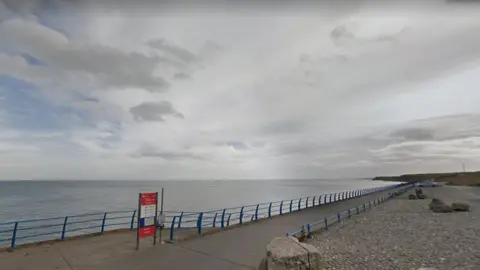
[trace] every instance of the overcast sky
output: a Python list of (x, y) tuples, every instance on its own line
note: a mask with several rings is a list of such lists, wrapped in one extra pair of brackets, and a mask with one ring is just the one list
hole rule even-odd
[(422, 1), (326, 1), (304, 2), (292, 6), (279, 2), (253, 2), (235, 6), (227, 1), (198, 1), (193, 4), (154, 4), (146, 0), (128, 1), (68, 1), (0, 0), (0, 179), (224, 179), (365, 177), (406, 173), (460, 171), (463, 161), (469, 170), (480, 169), (480, 6), (467, 1), (426, 0)]

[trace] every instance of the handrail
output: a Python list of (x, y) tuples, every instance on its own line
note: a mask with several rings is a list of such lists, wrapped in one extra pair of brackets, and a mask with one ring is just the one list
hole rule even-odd
[[(197, 218), (189, 223), (196, 222), (196, 230), (201, 236), (204, 228), (215, 227), (219, 224), (219, 228), (223, 229), (234, 225), (257, 221), (262, 218), (268, 218), (317, 206), (333, 203), (358, 197), (399, 187), (403, 184), (388, 185), (390, 186), (355, 190), (331, 193), (318, 195), (318, 203), (316, 203), (317, 196), (312, 196), (294, 199), (240, 206), (207, 211), (198, 214)], [(175, 239), (175, 230), (183, 228), (181, 218), (174, 217), (170, 227), (174, 229), (170, 231), (170, 240), (172, 243)], [(350, 209), (340, 213), (340, 218), (344, 215), (349, 213), (350, 217), (354, 210)], [(336, 215), (334, 218), (338, 218)], [(190, 229), (191, 227), (186, 226)]]
[(397, 189), (396, 191), (369, 201), (360, 205), (343, 211), (314, 222), (303, 225), (300, 229), (286, 234), (286, 236), (298, 236), (303, 235), (307, 237), (310, 237), (314, 227), (318, 227), (316, 230), (323, 228), (323, 229), (328, 230), (331, 225), (342, 222), (342, 217), (345, 217), (349, 219), (355, 214), (359, 215), (362, 211), (365, 212), (373, 206), (376, 206), (393, 198), (396, 196), (401, 194), (412, 188), (413, 188), (414, 184), (399, 184), (392, 186), (378, 189), (368, 190), (364, 192), (360, 192), (361, 196), (372, 193), (377, 192), (385, 191), (393, 189)]
[[(170, 241), (174, 241), (175, 231), (195, 228), (199, 234), (203, 233), (203, 228), (216, 227), (223, 229), (234, 225), (257, 221), (264, 218), (271, 218), (278, 215), (283, 215), (288, 213), (326, 204), (334, 203), (338, 201), (366, 195), (384, 189), (385, 187), (338, 192), (300, 198), (247, 205), (200, 212), (174, 211), (164, 211), (166, 218), (166, 223), (170, 225)], [(0, 223), (0, 246), (7, 244), (13, 249), (20, 244), (59, 239), (63, 240), (68, 237), (93, 233), (103, 233), (110, 230), (123, 229), (134, 230), (137, 222), (136, 218), (138, 214), (136, 210), (123, 210), (109, 212), (87, 213), (78, 215), (44, 218), (16, 220)], [(349, 198), (346, 194), (352, 194)]]

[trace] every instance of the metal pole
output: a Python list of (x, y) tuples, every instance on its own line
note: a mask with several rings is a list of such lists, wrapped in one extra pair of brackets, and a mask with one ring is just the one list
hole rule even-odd
[[(161, 197), (160, 214), (163, 219), (164, 211), (164, 189), (162, 186), (161, 193)], [(159, 239), (160, 243), (164, 243), (162, 237), (162, 233), (164, 226), (164, 224), (162, 224), (161, 228), (160, 226), (160, 230)], [(158, 199), (158, 192), (157, 194), (157, 201)], [(179, 225), (181, 225), (180, 223)]]
[(157, 232), (158, 216), (158, 192), (156, 192), (156, 205), (155, 209), (154, 226), (155, 226), (154, 229), (154, 238), (153, 245), (156, 245), (157, 236)]
[(138, 198), (138, 205), (137, 226), (137, 230), (136, 235), (137, 233), (136, 246), (136, 250), (140, 249), (139, 248), (140, 242), (139, 243), (140, 237), (140, 222), (141, 204), (141, 193), (139, 193)]

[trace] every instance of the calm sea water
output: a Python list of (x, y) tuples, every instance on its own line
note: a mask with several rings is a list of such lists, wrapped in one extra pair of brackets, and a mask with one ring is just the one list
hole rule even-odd
[(316, 196), (326, 193), (337, 192), (388, 185), (392, 182), (347, 179), (337, 180), (268, 180), (202, 181), (198, 180), (192, 181), (0, 181), (0, 222), (21, 219), (28, 219), (70, 215), (97, 212), (137, 209), (138, 192), (160, 192), (162, 187), (165, 189), (164, 209), (174, 211), (204, 211), (222, 208), (290, 199), (309, 196)]

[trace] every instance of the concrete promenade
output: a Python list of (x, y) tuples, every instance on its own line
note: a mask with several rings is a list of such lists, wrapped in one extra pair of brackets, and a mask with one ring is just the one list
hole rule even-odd
[(313, 222), (369, 201), (391, 192), (392, 190), (343, 201), (314, 207), (272, 218), (249, 223), (200, 237), (174, 243), (151, 246), (148, 240), (144, 240), (139, 251), (134, 251), (135, 241), (135, 232), (112, 233), (96, 237), (91, 237), (47, 244), (36, 245), (17, 249), (12, 252), (0, 252), (0, 269), (11, 270), (35, 269), (40, 270), (97, 270), (184, 269), (256, 269), (265, 254), (266, 245), (274, 236), (281, 236), (288, 232), (298, 230), (302, 224)]

